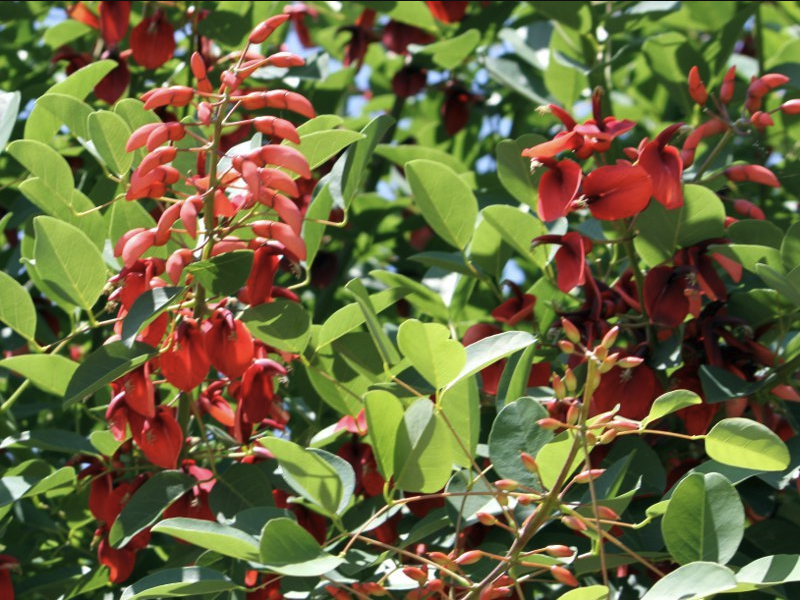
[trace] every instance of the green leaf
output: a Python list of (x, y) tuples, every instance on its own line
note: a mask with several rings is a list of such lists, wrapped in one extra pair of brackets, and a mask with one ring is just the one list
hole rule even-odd
[(736, 587), (736, 580), (732, 571), (724, 566), (710, 562), (695, 562), (682, 566), (668, 574), (657, 582), (642, 598), (642, 600), (699, 600)]
[(531, 243), (534, 238), (547, 233), (547, 228), (538, 218), (531, 214), (510, 206), (502, 205), (493, 205), (482, 210), (480, 215), (500, 234), (504, 241), (515, 249), (519, 256), (539, 267), (544, 267), (548, 261), (548, 252), (544, 246), (531, 251)]
[(540, 450), (553, 440), (554, 433), (539, 426), (537, 421), (548, 416), (548, 411), (537, 401), (529, 397), (521, 397), (503, 407), (495, 419), (488, 438), (489, 456), (495, 469), (501, 478), (506, 478), (518, 481), (523, 485), (539, 487), (538, 479), (526, 469), (520, 458), (521, 453), (525, 452), (535, 457)]
[(800, 304), (800, 285), (796, 285), (791, 279), (782, 275), (765, 264), (755, 264), (755, 273), (770, 287), (774, 289), (795, 305)]
[(406, 164), (406, 175), (414, 195), (414, 200), (428, 223), (443, 240), (460, 250), (464, 251), (472, 236), (478, 211), (477, 200), (467, 184), (455, 172), (443, 164), (427, 160), (414, 160)]
[[(497, 163), (497, 172), (498, 178), (505, 189), (518, 201), (535, 209), (537, 196), (531, 173), (530, 159), (522, 157), (520, 144), (512, 140), (503, 140), (497, 146), (495, 152)], [(544, 137), (538, 136), (541, 142), (545, 141)]]
[(784, 240), (784, 234), (783, 230), (772, 222), (753, 219), (744, 219), (731, 224), (726, 231), (726, 236), (732, 242), (738, 244), (760, 245), (769, 246), (780, 249), (782, 240)]
[(400, 357), (394, 345), (385, 332), (377, 318), (377, 314), (374, 308), (363, 284), (359, 279), (353, 279), (345, 285), (345, 289), (348, 290), (362, 310), (366, 325), (384, 363), (391, 366), (400, 362)]
[(723, 368), (709, 365), (701, 365), (699, 371), (699, 375), (703, 390), (706, 403), (716, 403), (726, 401), (730, 399), (747, 396), (755, 392), (760, 387), (761, 383), (748, 382), (741, 379), (737, 376)]
[(30, 460), (8, 470), (0, 480), (0, 507), (3, 507), (23, 498), (30, 497), (61, 487), (74, 486), (76, 481), (75, 470), (71, 467), (66, 467), (53, 471), (50, 466), (39, 460)]
[(36, 310), (29, 292), (12, 277), (6, 273), (0, 271), (0, 320), (24, 338), (28, 340), (34, 340), (36, 325)]
[(116, 440), (113, 433), (107, 430), (100, 431), (94, 431), (89, 434), (89, 439), (93, 448), (103, 456), (113, 456), (115, 452), (119, 449), (123, 442)]
[(299, 303), (283, 298), (276, 298), (273, 302), (257, 305), (246, 310), (242, 315), (241, 319), (256, 338), (279, 350), (296, 353), (302, 353), (308, 344), (311, 336), (311, 319), (308, 313)]
[(717, 423), (706, 436), (705, 443), (706, 453), (713, 459), (732, 466), (767, 471), (781, 471), (789, 467), (790, 457), (788, 449), (782, 440), (773, 432), (763, 424), (744, 418), (727, 418)]
[(10, 92), (0, 91), (0, 153), (2, 152), (11, 136), (16, 123), (21, 99), (21, 95), (19, 91)]
[(286, 481), (295, 491), (308, 500), (319, 506), (331, 515), (340, 513), (347, 506), (349, 499), (343, 482), (336, 468), (329, 462), (314, 452), (307, 450), (296, 444), (279, 438), (265, 438), (262, 443), (276, 458), (280, 464)]
[[(353, 303), (345, 306), (333, 313), (323, 324), (316, 338), (316, 347), (317, 351), (344, 335), (353, 331), (365, 323), (365, 316), (358, 303)], [(405, 296), (409, 292), (396, 288), (391, 288), (370, 295), (369, 299), (376, 313), (381, 312)]]
[(528, 388), (528, 381), (533, 363), (536, 353), (536, 347), (532, 345), (525, 349), (522, 353), (513, 355), (509, 358), (498, 385), (497, 398), (497, 403), (498, 409), (524, 396)]
[(655, 266), (671, 258), (678, 246), (687, 247), (705, 240), (722, 237), (724, 233), (725, 210), (719, 197), (709, 189), (699, 185), (687, 184), (684, 188), (684, 207), (668, 210), (655, 200), (651, 200), (650, 206), (637, 217), (636, 227), (638, 232), (634, 242), (637, 252), (649, 267)]
[(78, 363), (60, 355), (42, 354), (15, 355), (0, 361), (0, 366), (15, 372), (28, 379), (37, 387), (45, 392), (59, 396), (63, 396), (66, 390), (68, 382), (78, 367)]
[(445, 391), (451, 388), (460, 381), (477, 373), (487, 366), (537, 342), (534, 336), (525, 332), (514, 331), (497, 334), (480, 340), (466, 347), (467, 362), (461, 372), (446, 386)]
[(743, 592), (750, 591), (781, 584), (800, 581), (800, 555), (779, 555), (765, 556), (750, 563), (741, 568), (735, 576), (738, 584), (736, 591)]
[[(451, 495), (445, 498), (448, 517), (451, 523), (460, 527), (474, 524), (478, 522), (477, 513), (484, 512), (491, 514), (499, 514), (503, 511), (496, 498), (496, 489), (483, 477), (476, 475), (474, 470), (463, 469), (453, 474), (444, 491)], [(471, 495), (464, 495), (469, 491)]]
[(89, 116), (93, 114), (91, 107), (83, 101), (68, 94), (48, 93), (37, 99), (36, 106), (42, 111), (46, 111), (55, 120), (66, 125), (72, 134), (87, 141), (90, 136), (88, 126)]
[(300, 577), (318, 577), (336, 568), (344, 562), (343, 558), (333, 556), (323, 551), (317, 542), (308, 531), (291, 519), (285, 518), (277, 518), (269, 521), (265, 526), (262, 533), (260, 545), (260, 562), (269, 566), (270, 569), (284, 575)]
[(735, 487), (723, 476), (715, 473), (690, 475), (680, 482), (673, 493), (661, 524), (662, 534), (667, 548), (674, 559), (683, 565), (696, 561), (726, 563), (735, 555), (744, 534), (744, 508)]
[(152, 531), (167, 534), (194, 545), (240, 560), (259, 562), (259, 553), (258, 540), (252, 536), (236, 528), (207, 520), (180, 517), (163, 520), (152, 527)]
[(214, 514), (223, 516), (229, 519), (242, 511), (253, 508), (274, 506), (270, 481), (263, 464), (257, 464), (235, 463), (221, 474), (209, 495), (209, 506)]
[(187, 266), (185, 271), (193, 276), (203, 287), (212, 292), (223, 296), (236, 294), (245, 284), (250, 274), (253, 262), (253, 252), (249, 250), (239, 250), (228, 252)]
[(795, 222), (789, 228), (783, 238), (780, 248), (783, 264), (786, 269), (790, 270), (800, 265), (800, 222)]
[(46, 44), (55, 51), (90, 33), (92, 30), (89, 26), (79, 21), (71, 19), (67, 19), (45, 29), (43, 39)]
[(306, 265), (312, 265), (316, 257), (323, 239), (326, 225), (315, 221), (324, 220), (328, 220), (332, 209), (334, 205), (334, 201), (330, 189), (330, 182), (324, 183), (321, 181), (314, 191), (311, 202), (302, 225), (302, 237), (305, 241), (307, 254)]
[(88, 118), (88, 133), (99, 155), (112, 173), (122, 176), (129, 171), (133, 163), (134, 155), (126, 151), (126, 144), (132, 132), (124, 119), (113, 112), (103, 110), (92, 113)]
[(447, 307), (439, 295), (420, 283), (406, 276), (388, 271), (380, 271), (376, 270), (369, 272), (370, 276), (390, 287), (402, 290), (405, 294), (405, 299), (422, 313), (438, 320), (447, 321), (449, 317)]
[(610, 597), (610, 591), (608, 587), (604, 585), (593, 585), (572, 590), (571, 590), (560, 596), (557, 600), (604, 600)]
[(648, 414), (641, 422), (642, 428), (646, 428), (649, 424), (658, 420), (669, 414), (693, 405), (702, 404), (702, 400), (699, 395), (691, 391), (680, 389), (665, 393), (658, 397), (654, 402)]
[(65, 190), (70, 190), (74, 188), (74, 184), (72, 172), (65, 158), (60, 155), (56, 150), (44, 143), (32, 140), (17, 140), (8, 145), (8, 152), (34, 176), (38, 178), (49, 188), (61, 194)]
[(129, 347), (133, 344), (138, 333), (147, 325), (157, 318), (183, 291), (184, 287), (158, 287), (144, 292), (135, 300), (123, 322), (121, 341)]
[[(65, 79), (49, 88), (46, 92), (65, 94), (83, 100), (104, 77), (118, 65), (114, 60), (100, 60), (80, 69)], [(49, 143), (62, 124), (58, 118), (54, 117), (45, 110), (35, 105), (26, 122), (24, 136), (28, 139)]]
[(545, 105), (553, 101), (540, 72), (513, 54), (497, 57), (486, 57), (485, 63), (488, 74), (496, 81), (521, 95), (526, 99), (539, 105)]
[(157, 354), (157, 350), (150, 346), (139, 342), (134, 343), (132, 347), (128, 347), (121, 342), (113, 342), (99, 348), (87, 356), (83, 363), (79, 365), (69, 382), (65, 395), (65, 405), (69, 405), (90, 395), (143, 364)]
[(124, 506), (111, 527), (108, 537), (110, 544), (116, 548), (123, 547), (140, 532), (156, 522), (163, 512), (167, 508), (176, 500), (197, 484), (197, 480), (179, 471), (163, 471), (155, 474), (136, 490)]
[(384, 158), (404, 168), (407, 163), (413, 160), (423, 159), (440, 163), (448, 167), (458, 174), (469, 172), (469, 168), (457, 158), (443, 151), (436, 148), (411, 144), (396, 145), (380, 144), (375, 147), (375, 154)]
[(0, 442), (0, 449), (17, 446), (73, 454), (96, 454), (94, 449), (84, 436), (68, 430), (54, 429), (49, 428), (22, 432), (13, 436), (7, 437)]
[[(543, 485), (548, 489), (553, 486), (565, 466), (575, 439), (574, 435), (569, 431), (564, 431), (556, 436), (540, 450), (535, 457), (539, 468), (539, 474)], [(584, 462), (583, 453), (579, 451), (568, 468), (568, 475), (574, 473)]]
[(443, 325), (435, 323), (423, 323), (415, 319), (409, 319), (402, 323), (398, 330), (397, 340), (400, 350), (422, 376), (437, 389), (441, 389), (461, 372), (466, 362), (466, 351), (460, 342), (451, 339), (449, 329)]
[(35, 242), (34, 251), (37, 272), (54, 292), (65, 300), (89, 311), (101, 294), (107, 281), (105, 261), (97, 248), (83, 232), (73, 226), (51, 217), (39, 216), (34, 219)]
[(747, 270), (757, 274), (757, 266), (763, 262), (780, 273), (783, 269), (782, 264), (781, 251), (770, 246), (766, 246), (743, 244), (739, 244), (715, 245), (713, 244), (708, 247), (709, 252), (715, 252), (727, 257), (738, 262)]
[(298, 149), (306, 158), (311, 169), (315, 169), (355, 142), (365, 139), (365, 135), (361, 133), (343, 129), (337, 130), (316, 131), (300, 136), (301, 141), (299, 145), (287, 141), (285, 144)]
[(480, 393), (475, 379), (471, 378), (463, 381), (440, 396), (439, 403), (442, 417), (447, 419), (449, 426), (447, 430), (451, 437), (453, 452), (453, 463), (459, 466), (467, 468), (472, 465), (475, 456), (480, 433)]
[(459, 35), (448, 39), (447, 39), (423, 46), (415, 54), (431, 56), (435, 64), (444, 69), (449, 70), (454, 69), (467, 59), (474, 52), (481, 40), (481, 35), (479, 31), (475, 29), (471, 29)]
[(442, 489), (449, 478), (452, 468), (452, 444), (446, 426), (435, 416), (433, 403), (428, 398), (421, 398), (413, 403), (406, 411), (396, 434), (394, 461), (396, 475), (395, 482), (396, 486), (404, 491), (426, 493), (432, 493)]
[(210, 568), (192, 566), (165, 570), (154, 573), (143, 578), (125, 589), (120, 600), (142, 600), (151, 598), (180, 597), (217, 593), (238, 589), (240, 587), (226, 576)]
[(394, 474), (395, 466), (394, 459), (396, 436), (399, 427), (403, 419), (404, 412), (402, 402), (390, 392), (383, 390), (371, 390), (364, 395), (364, 403), (369, 435), (376, 461), (380, 472), (387, 482)]

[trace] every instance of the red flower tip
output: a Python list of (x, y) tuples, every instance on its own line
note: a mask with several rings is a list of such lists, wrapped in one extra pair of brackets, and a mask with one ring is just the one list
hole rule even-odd
[(759, 165), (735, 165), (725, 170), (724, 174), (730, 181), (739, 182), (752, 182), (773, 187), (782, 187), (776, 176), (766, 167)]
[(99, 10), (100, 16), (100, 31), (106, 46), (113, 47), (123, 39), (127, 32), (129, 25), (131, 6), (131, 1), (109, 1), (105, 0), (100, 2)]
[(171, 408), (161, 405), (157, 407), (155, 417), (142, 420), (141, 428), (132, 427), (133, 439), (149, 461), (155, 465), (167, 469), (175, 469), (184, 443), (183, 431), (174, 416)]
[(542, 164), (548, 167), (548, 171), (542, 175), (538, 187), (537, 211), (542, 221), (551, 221), (566, 215), (570, 210), (571, 204), (578, 192), (583, 175), (580, 165), (570, 160), (565, 160), (555, 163), (546, 159)]
[(493, 310), (491, 314), (493, 318), (499, 322), (506, 323), (510, 326), (514, 326), (522, 320), (531, 320), (533, 317), (533, 310), (536, 303), (536, 297), (530, 294), (523, 294), (519, 297), (511, 297)]
[(734, 65), (726, 72), (720, 90), (720, 101), (724, 104), (729, 103), (733, 97), (735, 86), (736, 67)]
[(697, 103), (702, 106), (707, 102), (708, 96), (707, 90), (699, 74), (698, 66), (693, 66), (689, 72), (688, 80), (690, 97)]

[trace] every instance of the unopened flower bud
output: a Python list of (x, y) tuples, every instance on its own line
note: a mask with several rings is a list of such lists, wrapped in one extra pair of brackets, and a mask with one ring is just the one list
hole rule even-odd
[(602, 362), (599, 369), (600, 373), (604, 374), (612, 370), (617, 363), (619, 358), (619, 353), (613, 353), (605, 358)]
[(582, 484), (587, 483), (592, 480), (594, 480), (601, 476), (605, 471), (605, 469), (589, 469), (581, 472), (575, 475), (573, 479), (575, 483)]
[(538, 474), (538, 465), (534, 457), (528, 453), (524, 451), (520, 453), (520, 458), (525, 469), (529, 472), (533, 474)]
[(618, 417), (612, 421), (608, 425), (609, 429), (613, 429), (619, 432), (626, 431), (635, 431), (641, 429), (641, 424), (638, 422)]
[(606, 506), (598, 505), (595, 510), (596, 516), (601, 519), (615, 521), (619, 520), (619, 515), (612, 509)]
[(546, 547), (545, 546), (544, 550), (546, 554), (552, 557), (561, 558), (565, 558), (573, 556), (574, 552), (571, 548), (564, 545), (550, 545)]
[(601, 342), (601, 346), (609, 350), (612, 348), (617, 339), (619, 332), (619, 326), (614, 326), (603, 337)]
[(593, 446), (597, 444), (597, 437), (594, 432), (590, 431), (586, 431), (586, 441), (589, 446)]
[(495, 487), (499, 490), (504, 491), (512, 491), (516, 490), (519, 486), (519, 482), (511, 479), (501, 479), (494, 482)]
[(603, 361), (608, 355), (608, 349), (601, 345), (594, 349), (594, 355), (599, 361)]
[(447, 568), (452, 568), (455, 564), (452, 558), (446, 554), (436, 551), (427, 553), (429, 559), (439, 565), (445, 566)]
[(556, 374), (553, 374), (552, 379), (552, 385), (555, 395), (557, 399), (562, 400), (566, 397), (566, 388), (560, 376)]
[(565, 567), (555, 565), (550, 567), (551, 575), (559, 582), (570, 587), (578, 587), (579, 583), (573, 574)]
[(800, 99), (793, 99), (788, 101), (781, 104), (780, 109), (783, 114), (792, 115), (796, 115), (800, 114)]
[(464, 553), (457, 557), (454, 562), (459, 566), (470, 565), (474, 564), (481, 560), (483, 556), (483, 552), (479, 550), (472, 550)]
[(577, 389), (577, 378), (574, 373), (572, 369), (566, 368), (564, 376), (564, 382), (566, 386), (568, 393), (574, 394)]
[(618, 431), (614, 429), (609, 429), (602, 434), (599, 440), (599, 444), (602, 445), (607, 444), (613, 441), (617, 437)]
[(627, 369), (636, 367), (640, 365), (644, 362), (644, 358), (633, 356), (630, 356), (621, 358), (617, 361), (617, 365), (621, 368)]
[(575, 401), (570, 405), (568, 409), (566, 418), (567, 424), (572, 425), (576, 425), (579, 419), (582, 406), (579, 402)]
[(575, 517), (571, 516), (562, 516), (561, 521), (563, 525), (572, 530), (581, 532), (587, 530), (587, 525), (581, 520)]
[(561, 351), (568, 355), (574, 354), (575, 350), (575, 345), (568, 340), (558, 340), (558, 346)]
[(402, 569), (403, 574), (410, 579), (418, 583), (424, 583), (427, 581), (428, 577), (427, 573), (423, 570), (417, 567), (406, 567)]
[(483, 512), (476, 513), (476, 517), (481, 524), (485, 526), (493, 526), (497, 524), (497, 518), (489, 513)]
[(565, 426), (565, 423), (553, 418), (548, 417), (546, 418), (540, 419), (536, 422), (538, 426), (544, 429), (551, 430), (555, 430)]
[(568, 340), (575, 344), (579, 344), (581, 340), (581, 336), (576, 326), (570, 321), (562, 317), (561, 321), (562, 327), (566, 336)]

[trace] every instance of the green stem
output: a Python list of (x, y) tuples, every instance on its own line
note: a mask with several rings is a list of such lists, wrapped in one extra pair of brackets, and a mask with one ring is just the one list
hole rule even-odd
[(734, 134), (733, 130), (729, 128), (708, 156), (695, 174), (693, 182), (698, 182), (705, 171), (707, 171), (713, 161), (732, 138)]

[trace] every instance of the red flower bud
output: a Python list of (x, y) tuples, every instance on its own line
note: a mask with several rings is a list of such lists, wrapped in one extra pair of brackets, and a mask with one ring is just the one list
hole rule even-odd
[(708, 93), (704, 84), (700, 77), (698, 67), (693, 65), (689, 72), (688, 80), (690, 97), (697, 103), (702, 106), (707, 102), (708, 97)]
[(579, 582), (569, 570), (564, 567), (556, 565), (550, 567), (551, 575), (559, 582), (570, 587), (579, 587)]
[(727, 104), (732, 100), (735, 88), (735, 81), (736, 67), (734, 65), (727, 71), (720, 88), (720, 100), (723, 104)]
[(773, 187), (782, 187), (776, 176), (766, 167), (759, 165), (749, 165), (735, 165), (725, 170), (724, 174), (730, 181), (739, 182), (752, 182)]
[(262, 22), (254, 28), (249, 37), (248, 40), (250, 44), (260, 44), (267, 40), (277, 27), (278, 27), (290, 19), (290, 14), (278, 14)]

